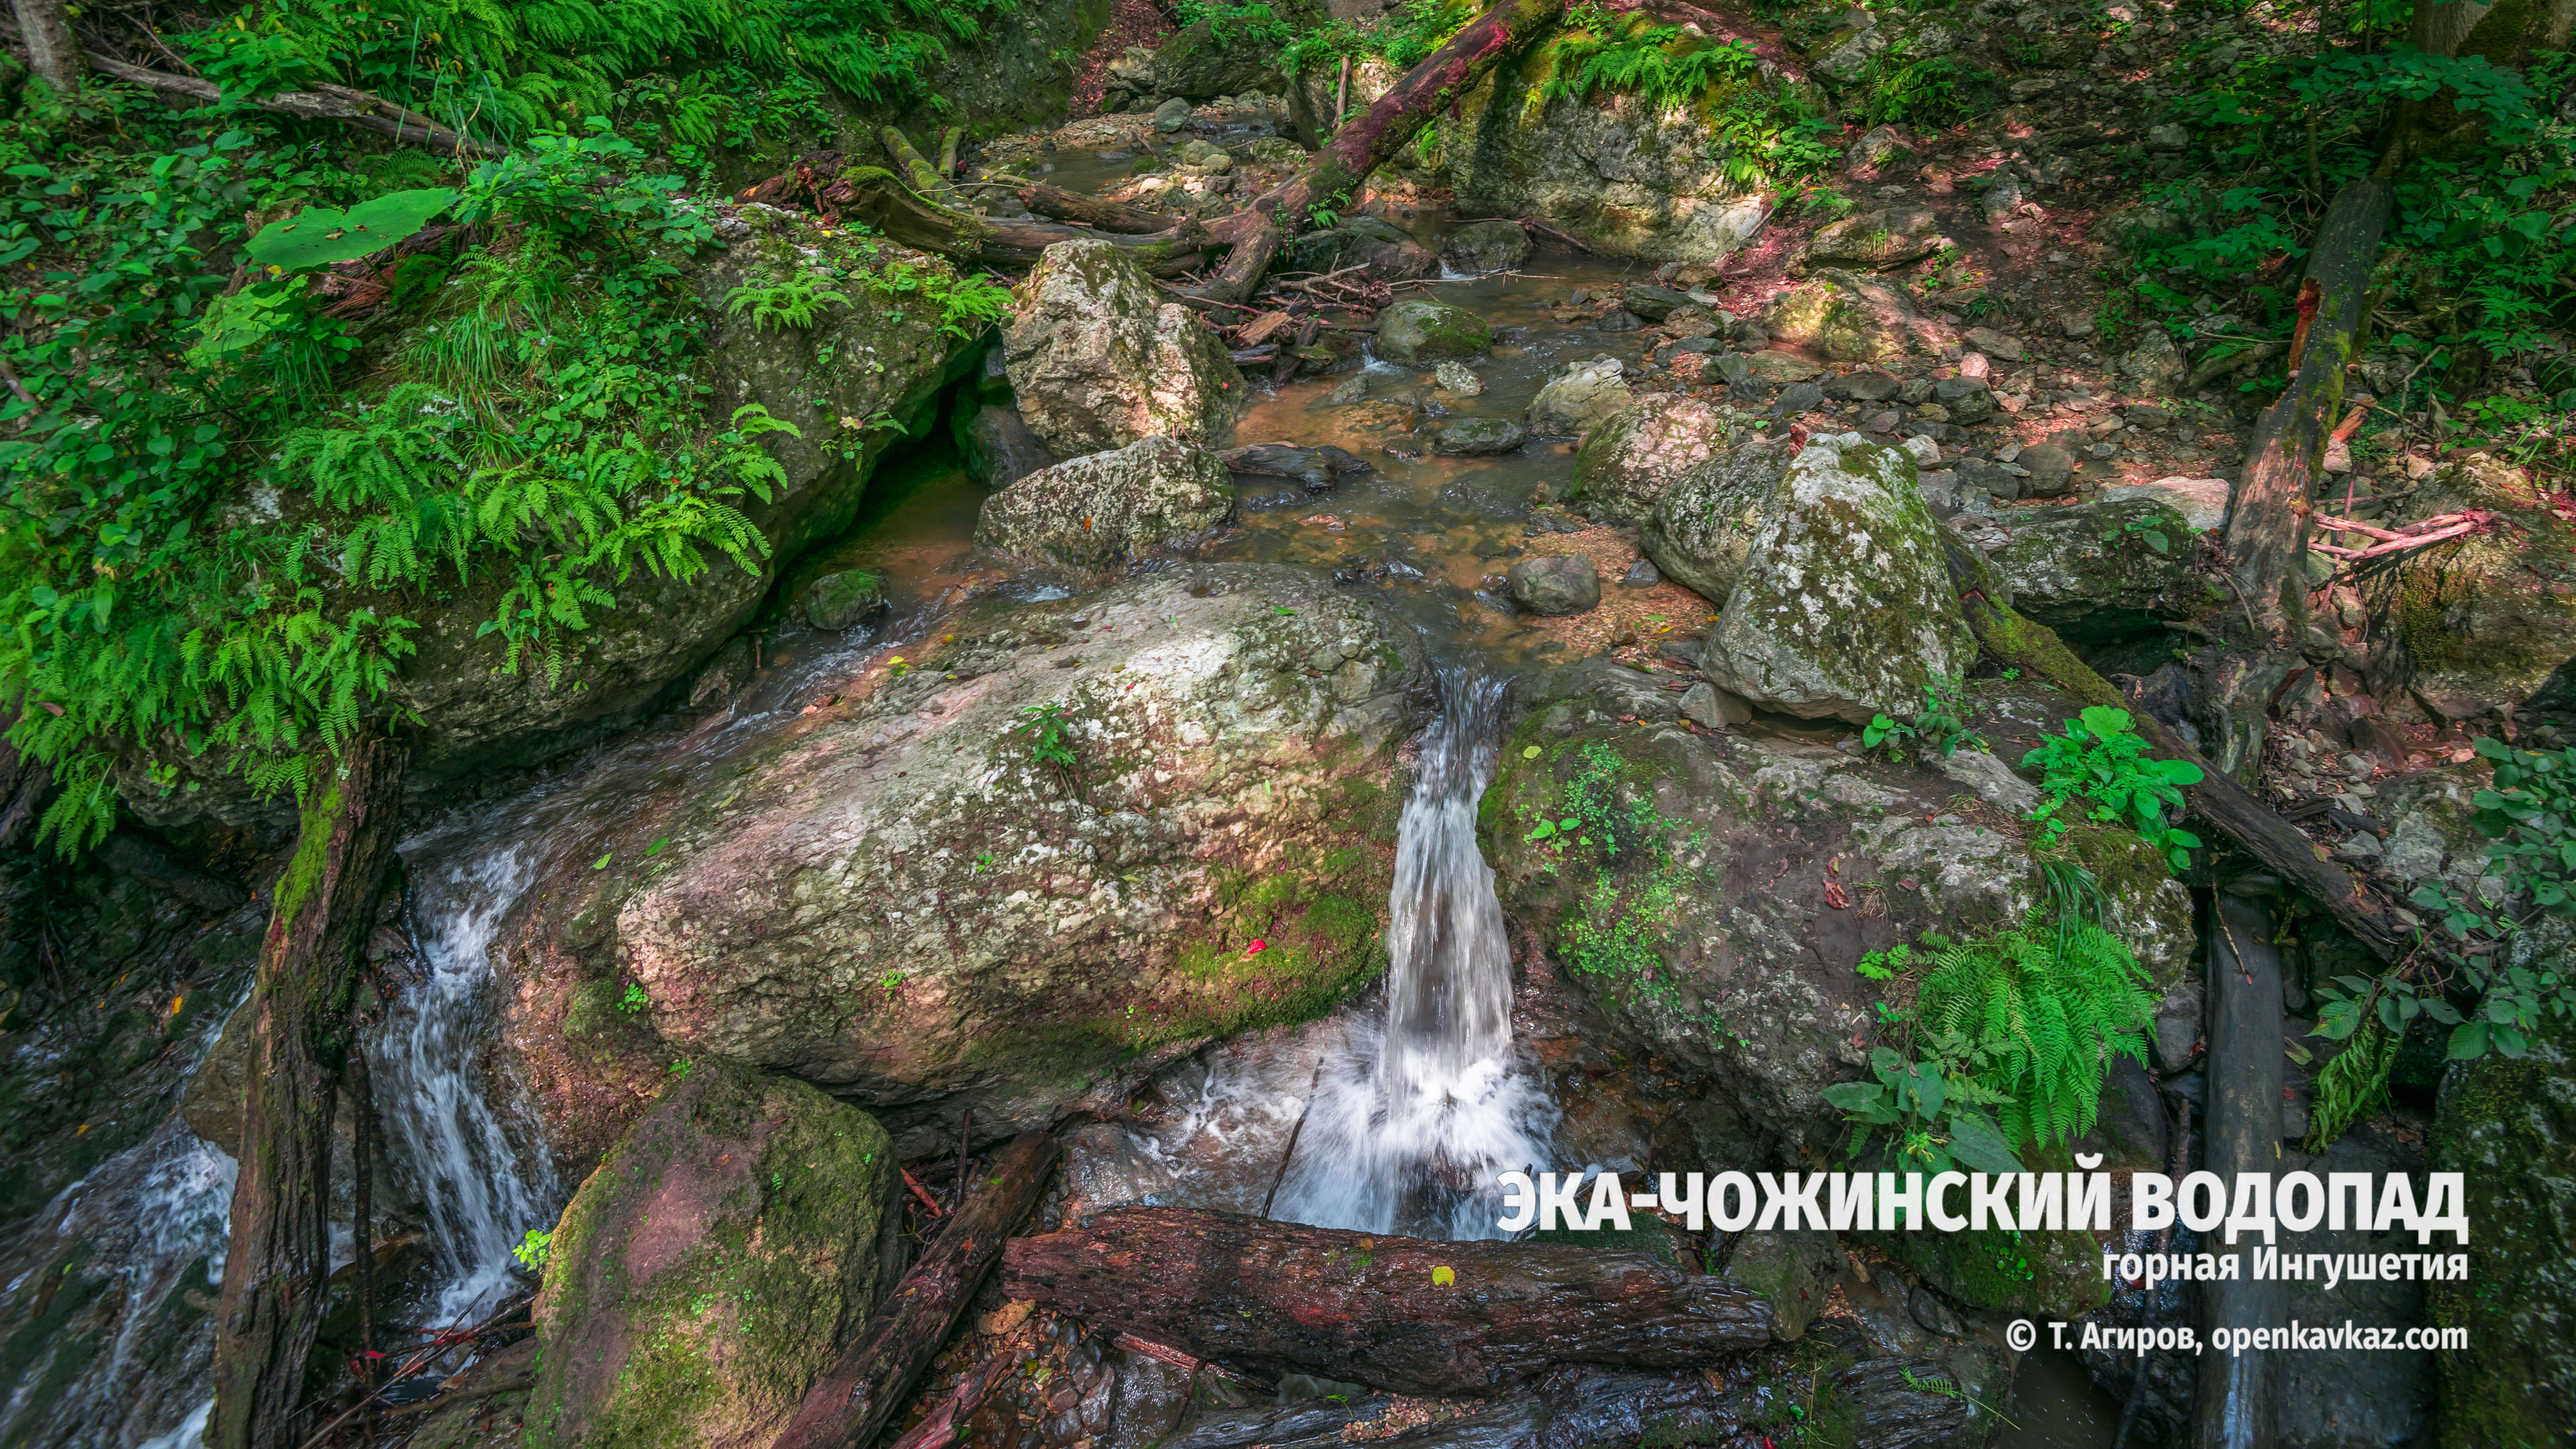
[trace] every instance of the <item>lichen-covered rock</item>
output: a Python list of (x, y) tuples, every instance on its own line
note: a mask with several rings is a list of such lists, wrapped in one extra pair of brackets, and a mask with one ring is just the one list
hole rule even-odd
[(2540, 505), (2540, 492), (2511, 464), (2477, 453), (2438, 474), (2416, 493), (2393, 522), (2412, 522), (2440, 513), (2479, 507), (2507, 515), (2513, 525), (2402, 555), (2399, 566), (2370, 586), (2373, 612), (2391, 618), (2411, 669), (2410, 688), (2466, 715), (2503, 705), (2562, 711), (2576, 706), (2576, 595), (2558, 593), (2559, 572), (2576, 546), (2576, 529)]
[(1140, 263), (1109, 241), (1062, 242), (1047, 248), (1019, 288), (1014, 322), (1005, 335), (1006, 367), (1022, 416), (1040, 440), (1059, 457), (1070, 458), (1161, 436), (1213, 445), (1220, 441), (1245, 388), (1224, 344), (1185, 307), (1165, 301)]
[(1669, 487), (1640, 531), (1640, 548), (1666, 577), (1700, 594), (1714, 606), (1725, 603), (1742, 572), (1754, 536), (1778, 502), (1780, 484), (1791, 456), (1784, 443), (1754, 435), (1741, 439), (1685, 473)]
[(1515, 561), (1507, 571), (1509, 593), (1516, 604), (1535, 613), (1550, 616), (1580, 613), (1599, 605), (1600, 594), (1598, 571), (1590, 559), (1579, 557), (1547, 557)]
[[(1507, 913), (1534, 934), (1625, 1040), (1700, 1087), (1674, 1108), (1692, 1160), (1718, 1166), (1764, 1165), (1796, 1150), (1839, 1153), (1849, 1127), (1816, 1092), (1862, 1072), (1872, 1002), (1886, 993), (1854, 971), (1860, 956), (1939, 930), (1955, 938), (1992, 932), (2045, 911), (2046, 890), (2020, 824), (2001, 811), (1959, 810), (1974, 795), (1944, 773), (1772, 737), (1686, 733), (1653, 677), (1590, 660), (1540, 680), (1500, 752), (1496, 778), (1479, 805), (1479, 837)], [(2157, 993), (2192, 975), (2196, 944), (2190, 895), (2135, 833), (2085, 824), (2067, 842), (2103, 882), (2109, 927), (2135, 950)], [(1994, 738), (2029, 734), (2068, 711), (2064, 699), (2025, 682), (1976, 681), (1966, 693), (1971, 722)], [(1536, 824), (1573, 813), (1588, 828), (1531, 840)]]
[(2160, 619), (2184, 616), (2198, 591), (2191, 583), (2192, 535), (2181, 515), (2159, 500), (2137, 498), (2060, 508), (2020, 510), (2013, 515), (2010, 542), (1992, 559), (2012, 584), (2016, 610), (2081, 643), (2111, 642), (2156, 629)]
[(1937, 526), (1919, 494), (1911, 455), (1845, 434), (1813, 439), (1791, 462), (1747, 545), (1744, 563), (1704, 649), (1703, 668), (1713, 682), (1765, 707), (1808, 717), (1834, 717), (1862, 724), (1878, 713), (1909, 715), (1919, 708), (1925, 684), (1963, 674), (1978, 650), (1952, 589)]
[(875, 1119), (808, 1086), (711, 1058), (697, 1060), (581, 1186), (554, 1231), (534, 1318), (541, 1343), (540, 1378), (524, 1416), (530, 1444), (542, 1449), (587, 1444), (710, 1446), (743, 1449), (771, 1442), (885, 1289), (878, 1238), (896, 1180), (893, 1144)]
[(1087, 568), (1107, 567), (1190, 546), (1224, 524), (1233, 512), (1235, 498), (1227, 465), (1215, 453), (1171, 438), (1150, 437), (1121, 448), (1085, 455), (1038, 471), (987, 497), (982, 506), (974, 538), (980, 546)]
[(1914, 352), (1932, 352), (1938, 346), (1900, 284), (1848, 271), (1827, 269), (1777, 295), (1763, 320), (1775, 339), (1812, 347), (1835, 360), (1873, 362)]
[(1818, 229), (1799, 256), (1799, 268), (1850, 268), (1873, 272), (1928, 257), (1947, 243), (1934, 212), (1924, 207), (1894, 207), (1849, 215)]
[[(652, 1003), (638, 1019), (683, 1056), (720, 1055), (799, 1076), (878, 1111), (912, 1152), (952, 1143), (959, 1108), (972, 1107), (980, 1134), (1045, 1124), (1064, 1105), (1212, 1034), (1313, 1015), (1376, 974), (1400, 790), (1394, 756), (1422, 665), (1419, 638), (1373, 602), (1285, 566), (1186, 563), (1067, 601), (979, 600), (836, 707), (739, 732), (726, 756), (641, 795), (619, 784), (619, 809), (585, 814), (510, 933), (544, 991), (520, 993), (508, 1035), (559, 1142), (596, 1134), (588, 1077), (545, 1044), (567, 979), (632, 980)], [(1062, 760), (1044, 752), (1028, 711), (1051, 709)]]
[(880, 612), (886, 603), (881, 576), (864, 569), (845, 569), (818, 577), (806, 587), (798, 603), (808, 623), (820, 629), (843, 630)]
[[(2486, 1446), (2561, 1443), (2576, 1420), (2576, 1344), (2567, 1330), (2576, 1317), (2576, 1089), (2576, 1019), (2546, 1015), (2525, 1057), (2518, 1060), (2495, 1056), (2451, 1065), (2442, 1087), (2431, 1150), (2433, 1170), (2464, 1174), (2470, 1236), (2468, 1277), (2431, 1286), (2433, 1322), (2467, 1331), (2467, 1347), (2439, 1353), (2438, 1442), (2446, 1449), (2482, 1449)], [(2554, 954), (2557, 969), (2566, 970), (2567, 933), (2554, 922), (2515, 943), (2523, 966)], [(2441, 1251), (2462, 1251), (2445, 1233), (2433, 1240)]]
[(1572, 466), (1573, 495), (1589, 502), (1595, 520), (1621, 524), (1643, 524), (1653, 517), (1662, 498), (1681, 477), (1715, 457), (1731, 441), (1732, 433), (1725, 415), (1707, 403), (1681, 394), (1661, 393), (1646, 396), (1592, 430), (1583, 441)]
[(1454, 230), (1442, 245), (1441, 257), (1453, 270), (1468, 274), (1480, 274), (1518, 267), (1531, 252), (1531, 242), (1518, 223), (1509, 220), (1488, 220), (1467, 223)]
[(1606, 354), (1587, 361), (1574, 363), (1543, 385), (1527, 410), (1529, 429), (1543, 436), (1580, 437), (1631, 407), (1635, 399), (1624, 380), (1622, 363)]
[(1481, 317), (1464, 309), (1425, 298), (1409, 298), (1380, 311), (1375, 346), (1378, 355), (1390, 361), (1412, 365), (1430, 365), (1442, 359), (1463, 359), (1483, 356), (1492, 346), (1492, 329)]

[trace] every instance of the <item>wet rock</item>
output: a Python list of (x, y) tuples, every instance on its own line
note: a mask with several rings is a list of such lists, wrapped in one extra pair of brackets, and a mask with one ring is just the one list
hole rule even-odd
[(1782, 442), (1756, 436), (1743, 439), (1685, 473), (1670, 485), (1640, 532), (1640, 548), (1666, 576), (1718, 606), (1728, 598), (1741, 574), (1753, 536), (1773, 507), (1789, 456)]
[(1462, 418), (1443, 427), (1436, 437), (1435, 448), (1441, 453), (1456, 456), (1486, 456), (1511, 452), (1521, 447), (1528, 437), (1527, 430), (1507, 419), (1487, 418)]
[(886, 601), (880, 576), (866, 569), (847, 569), (820, 576), (806, 587), (798, 604), (808, 623), (817, 628), (836, 631), (845, 630), (883, 611)]
[(1896, 207), (1857, 213), (1827, 224), (1816, 232), (1798, 257), (1799, 269), (1826, 267), (1876, 271), (1923, 259), (1949, 243), (1940, 232), (1937, 216), (1927, 207)]
[(1507, 572), (1510, 597), (1517, 606), (1540, 615), (1564, 615), (1585, 612), (1597, 606), (1601, 597), (1598, 573), (1590, 559), (1579, 557), (1526, 558), (1513, 563)]
[(1486, 391), (1484, 381), (1462, 363), (1453, 360), (1440, 362), (1434, 371), (1439, 387), (1461, 398), (1474, 398)]
[(1379, 312), (1376, 352), (1391, 362), (1426, 366), (1443, 359), (1465, 359), (1483, 356), (1492, 346), (1492, 329), (1473, 312), (1429, 299), (1415, 298), (1397, 302)]
[(1628, 408), (1635, 401), (1624, 380), (1621, 362), (1605, 354), (1589, 361), (1573, 363), (1542, 387), (1528, 409), (1527, 418), (1531, 431), (1542, 436), (1582, 436)]
[(1015, 321), (1005, 335), (1006, 365), (1022, 415), (1036, 436), (1059, 457), (1071, 458), (1156, 436), (1210, 443), (1221, 438), (1245, 389), (1223, 343), (1184, 307), (1164, 301), (1141, 264), (1106, 241), (1074, 241), (1048, 247), (1019, 289)]
[(1114, 450), (1086, 455), (1035, 473), (985, 499), (974, 536), (979, 546), (1086, 568), (1106, 567), (1190, 546), (1230, 519), (1235, 501), (1227, 467), (1214, 453), (1173, 439), (1153, 437)]
[(1954, 1338), (1965, 1336), (1965, 1330), (1954, 1312), (1927, 1288), (1917, 1286), (1909, 1296), (1908, 1309), (1916, 1323), (1926, 1331), (1943, 1337)]
[(1812, 346), (1834, 360), (1873, 362), (1915, 351), (1931, 351), (1930, 344), (1916, 335), (1922, 325), (1900, 285), (1848, 271), (1825, 270), (1777, 295), (1764, 319), (1774, 338)]
[(2023, 448), (2013, 461), (2023, 471), (2019, 492), (2022, 497), (2053, 497), (2071, 491), (2076, 460), (2069, 450), (2054, 443), (2042, 443)]
[[(987, 489), (1003, 488), (1057, 461), (1013, 406), (1004, 404), (989, 404), (976, 410), (961, 432), (961, 446), (970, 476)], [(1001, 355), (998, 349), (993, 355), (997, 360)]]
[(2136, 347), (2119, 359), (2118, 368), (2121, 375), (2137, 390), (2152, 395), (2169, 395), (2182, 390), (2189, 370), (2170, 336), (2159, 326), (2145, 329)]
[[(629, 801), (529, 896), (528, 920), (511, 928), (538, 976), (633, 980), (650, 996), (649, 1027), (680, 1056), (721, 1056), (795, 1075), (880, 1112), (909, 1155), (953, 1149), (958, 1110), (971, 1106), (981, 1135), (1038, 1126), (1093, 1088), (1110, 1095), (1207, 1036), (1318, 1013), (1379, 970), (1388, 860), (1402, 794), (1393, 763), (1422, 665), (1418, 638), (1373, 602), (1299, 568), (1183, 563), (1068, 601), (971, 603), (909, 661), (843, 705), (765, 726), (737, 744), (739, 765), (644, 807)], [(595, 1090), (549, 1037), (550, 998), (535, 994), (512, 1004), (511, 1061), (528, 1063), (548, 1129), (559, 1143), (597, 1142)], [(1027, 710), (1056, 706), (1071, 764), (1037, 758)], [(666, 839), (660, 874), (641, 868), (649, 843)], [(1257, 897), (1230, 893), (1244, 877), (1264, 881)]]
[(1596, 520), (1640, 525), (1653, 516), (1657, 504), (1676, 479), (1711, 458), (1730, 441), (1731, 431), (1723, 414), (1705, 402), (1675, 394), (1650, 394), (1592, 430), (1577, 453), (1572, 468), (1573, 496), (1589, 500)]
[(539, 1379), (525, 1414), (529, 1442), (541, 1449), (582, 1443), (670, 1441), (733, 1446), (764, 1445), (775, 1437), (884, 1291), (878, 1240), (896, 1182), (893, 1144), (875, 1119), (801, 1082), (771, 1077), (718, 1058), (697, 1059), (577, 1192), (555, 1229), (535, 1319), (541, 1345)]
[(2181, 515), (2160, 501), (2140, 498), (2029, 511), (2014, 521), (2010, 543), (1993, 559), (2014, 587), (2016, 609), (2078, 643), (2107, 643), (2155, 631), (2161, 619), (2186, 616), (2199, 590), (2191, 581), (2191, 532)]
[(1621, 301), (1626, 310), (1649, 322), (1662, 322), (1678, 309), (1696, 305), (1688, 293), (1669, 288), (1639, 283), (1628, 283), (1621, 288)]
[(1976, 642), (1958, 610), (1935, 522), (1920, 497), (1911, 456), (1848, 434), (1811, 439), (1758, 507), (1760, 518), (1745, 543), (1744, 565), (1709, 636), (1703, 667), (1711, 681), (1763, 706), (1807, 717), (1837, 717), (1861, 725), (1877, 713), (1910, 714), (1930, 681), (1962, 674), (1976, 656)]
[(1250, 445), (1217, 454), (1232, 474), (1269, 478), (1286, 478), (1302, 484), (1311, 492), (1328, 491), (1341, 473), (1370, 471), (1370, 464), (1338, 448), (1310, 448), (1284, 443)]
[(1456, 272), (1475, 275), (1519, 267), (1531, 252), (1531, 243), (1519, 224), (1506, 219), (1469, 222), (1453, 231), (1441, 247), (1441, 259)]

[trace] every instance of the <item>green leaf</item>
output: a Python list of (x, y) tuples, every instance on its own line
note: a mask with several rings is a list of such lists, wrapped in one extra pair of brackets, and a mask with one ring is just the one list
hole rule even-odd
[(249, 241), (247, 250), (253, 262), (294, 274), (368, 256), (416, 235), (432, 219), (456, 201), (460, 193), (450, 188), (426, 188), (385, 194), (343, 212), (324, 207), (309, 207), (291, 218), (268, 225)]
[(2381, 1023), (2393, 1036), (2402, 1034), (2403, 1027), (2398, 1005), (2394, 998), (2384, 995), (2376, 1002), (2376, 1013)]
[(2489, 1048), (2489, 1029), (2487, 1023), (2472, 1021), (2459, 1026), (2450, 1036), (2447, 1057), (2452, 1060), (2470, 1060), (2484, 1056)]
[(2155, 552), (2160, 555), (2169, 555), (2171, 548), (2170, 541), (2163, 532), (2148, 529), (2140, 534), (2141, 539)]
[(1533, 830), (1524, 837), (1525, 842), (1538, 842), (1554, 836), (1557, 832), (1557, 826), (1552, 822), (1541, 820)]
[(1950, 1147), (1954, 1155), (1973, 1170), (1992, 1174), (2017, 1173), (2024, 1169), (1999, 1129), (1981, 1112), (1964, 1108), (1953, 1113), (1949, 1120), (1952, 1131)]
[(1878, 1084), (1865, 1082), (1848, 1082), (1829, 1086), (1819, 1091), (1819, 1096), (1830, 1105), (1847, 1112), (1885, 1111), (1886, 1088)]
[(605, 854), (592, 863), (591, 869), (596, 871), (605, 869), (611, 861), (613, 853)]

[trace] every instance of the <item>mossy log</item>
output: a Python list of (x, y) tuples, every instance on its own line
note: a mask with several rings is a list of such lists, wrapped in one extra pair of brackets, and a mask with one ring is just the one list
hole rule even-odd
[(886, 1298), (833, 1368), (812, 1387), (773, 1449), (867, 1449), (902, 1406), (906, 1392), (944, 1342), (1001, 1253), (1010, 1232), (1033, 1208), (1061, 1151), (1046, 1133), (1030, 1132), (1013, 1139), (989, 1167), (982, 1169), (972, 1191), (915, 1265)]
[(963, 211), (964, 199), (949, 185), (945, 174), (918, 151), (899, 128), (889, 125), (881, 129), (881, 138), (898, 171), (914, 191), (943, 207)]
[(393, 852), (407, 756), (402, 746), (369, 732), (337, 753), (317, 752), (294, 855), (277, 883), (251, 1004), (253, 1066), (247, 1074), (238, 1179), (231, 1207), (230, 1242), (215, 1321), (214, 1406), (203, 1436), (210, 1449), (278, 1449), (302, 1438), (293, 1429), (330, 1274), (327, 1210), (333, 1114), (354, 1031), (350, 1015), (359, 979), (360, 955)]
[(1222, 1212), (1172, 1208), (1123, 1208), (1101, 1213), (1082, 1229), (1014, 1240), (1005, 1250), (1002, 1291), (1237, 1369), (1262, 1374), (1311, 1373), (1404, 1394), (1490, 1394), (1560, 1363), (1647, 1369), (1701, 1367), (1714, 1356), (1770, 1344), (1775, 1318), (1769, 1302), (1731, 1281), (1684, 1271), (1647, 1254), (1568, 1243), (1443, 1242), (1315, 1228)]
[(2411, 953), (2416, 933), (2397, 919), (2390, 904), (2357, 883), (2351, 875), (2332, 863), (2312, 840), (2221, 771), (2161, 721), (2132, 708), (2131, 702), (2082, 660), (2052, 630), (1988, 599), (1977, 587), (1972, 562), (1954, 556), (1949, 560), (1953, 583), (1962, 590), (1961, 605), (1983, 651), (2000, 664), (2048, 679), (2068, 691), (2081, 705), (2099, 705), (2131, 712), (2135, 729), (2165, 758), (2185, 760), (2201, 769), (2203, 780), (2184, 790), (2193, 812), (2319, 903), (2381, 959), (2394, 965)]
[(1024, 205), (1039, 215), (1079, 223), (1104, 231), (1136, 235), (1152, 235), (1172, 229), (1172, 218), (1154, 211), (1072, 191), (1046, 183), (1034, 183), (1017, 193)]

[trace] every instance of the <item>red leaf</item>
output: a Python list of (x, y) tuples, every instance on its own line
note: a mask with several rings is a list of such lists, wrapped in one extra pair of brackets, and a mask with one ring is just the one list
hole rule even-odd
[(1848, 896), (1839, 883), (1829, 880), (1824, 884), (1823, 893), (1824, 899), (1828, 905), (1836, 909), (1846, 909), (1849, 905)]

